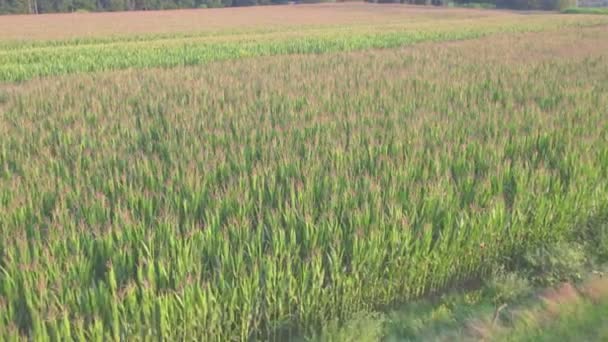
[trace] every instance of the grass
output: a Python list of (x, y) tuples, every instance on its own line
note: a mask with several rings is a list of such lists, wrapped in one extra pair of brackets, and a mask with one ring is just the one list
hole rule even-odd
[(575, 7), (571, 8), (568, 8), (562, 11), (563, 13), (570, 14), (583, 14), (604, 15), (608, 15), (608, 8), (590, 8)]
[[(602, 278), (604, 266), (596, 263), (605, 259), (593, 249), (585, 248), (583, 254), (584, 264), (568, 258), (572, 253), (581, 253), (580, 245), (572, 242), (554, 244), (541, 247), (554, 261), (549, 265), (544, 257), (538, 258), (533, 264), (545, 264), (542, 272), (529, 265), (519, 265), (511, 272), (502, 267), (497, 269), (484, 280), (428, 298), (408, 303), (402, 306), (381, 312), (360, 313), (343, 325), (327, 324), (322, 333), (313, 339), (317, 341), (359, 341), (363, 342), (386, 341), (551, 341), (559, 340), (572, 341), (597, 341), (606, 339), (606, 330), (603, 323), (608, 303), (608, 282)], [(567, 276), (557, 280), (552, 276), (557, 273)], [(538, 255), (540, 251), (532, 251), (528, 254)], [(595, 231), (603, 231), (603, 227), (595, 227)]]
[(445, 10), (447, 14), (445, 19), (427, 19), (413, 22), (407, 21), (368, 25), (361, 24), (318, 28), (296, 26), (263, 30), (218, 32), (180, 35), (147, 35), (136, 37), (93, 38), (73, 40), (13, 42), (0, 43), (0, 81), (11, 82), (28, 80), (36, 77), (88, 72), (102, 72), (130, 68), (173, 67), (206, 64), (215, 61), (265, 56), (297, 54), (314, 54), (343, 51), (353, 51), (374, 48), (394, 48), (422, 42), (448, 41), (477, 38), (489, 35), (513, 32), (534, 32), (571, 27), (590, 26), (608, 23), (605, 18), (583, 19), (579, 17), (539, 16), (525, 17), (499, 14), (474, 19), (452, 18), (449, 10)]
[(605, 324), (605, 318), (608, 313), (608, 297), (606, 290), (608, 285), (604, 279), (590, 280), (588, 284), (582, 286), (580, 292), (571, 286), (567, 285), (551, 290), (542, 298), (543, 303), (525, 311), (519, 312), (510, 330), (497, 332), (494, 340), (499, 341), (553, 341), (557, 340), (564, 341), (602, 341), (608, 339), (608, 329)]
[[(322, 333), (311, 340), (318, 341), (358, 341), (365, 342), (386, 341), (390, 342), (405, 341), (458, 341), (481, 340), (475, 333), (480, 327), (493, 326), (492, 321), (498, 311), (499, 317), (508, 316), (509, 311), (513, 308), (521, 309), (537, 302), (533, 296), (533, 289), (525, 279), (512, 273), (493, 277), (492, 282), (496, 284), (489, 284), (474, 289), (449, 291), (434, 298), (415, 301), (383, 313), (377, 312), (357, 315), (346, 323), (339, 326), (327, 325)], [(507, 293), (512, 296), (497, 303), (493, 301), (493, 295), (497, 294), (495, 285), (501, 281), (506, 283), (497, 284), (501, 287), (501, 295)], [(493, 340), (488, 333), (485, 340)], [(504, 328), (513, 328), (513, 322)], [(502, 306), (501, 312), (496, 310)]]
[(605, 318), (608, 313), (608, 300), (604, 299), (599, 305), (587, 301), (575, 304), (570, 307), (565, 309), (566, 313), (562, 313), (556, 321), (547, 326), (540, 328), (528, 323), (523, 323), (519, 324), (512, 336), (502, 338), (505, 341), (578, 341), (582, 340), (589, 341), (602, 341), (608, 339), (608, 329), (605, 324)]
[[(470, 26), (441, 26), (420, 34), (426, 43), (396, 49), (410, 35), (387, 32), (368, 36), (371, 28), (355, 28), (345, 41), (335, 27), (287, 40), (285, 32), (241, 46), (255, 52), (280, 51), (261, 58), (239, 58), (190, 67), (154, 68), (156, 62), (120, 71), (109, 71), (153, 58), (190, 58), (187, 49), (161, 54), (162, 44), (115, 43), (120, 55), (128, 50), (139, 56), (122, 63), (104, 43), (76, 44), (68, 47), (46, 42), (8, 43), (1, 57), (21, 67), (12, 79), (48, 78), (0, 85), (0, 319), (0, 340), (125, 340), (142, 339), (223, 341), (244, 340), (284, 340), (297, 336), (313, 337), (333, 320), (338, 326), (361, 312), (372, 311), (446, 290), (450, 286), (489, 275), (508, 258), (538, 249), (540, 245), (567, 240), (593, 217), (604, 217), (608, 199), (608, 119), (604, 109), (608, 107), (608, 47), (605, 24), (582, 28), (580, 22), (558, 23), (550, 16), (493, 25), (476, 18)], [(97, 55), (102, 68), (75, 75), (68, 75)], [(50, 53), (55, 59), (17, 63), (16, 56), (35, 56), (39, 49)], [(230, 47), (246, 38), (229, 35), (211, 44)], [(377, 47), (375, 40), (394, 48), (347, 52), (354, 43), (359, 48)], [(311, 56), (299, 47), (318, 47), (328, 43)], [(477, 27), (491, 27), (500, 34), (489, 36)], [(475, 39), (445, 42), (446, 36)], [(10, 52), (31, 49), (31, 55)]]

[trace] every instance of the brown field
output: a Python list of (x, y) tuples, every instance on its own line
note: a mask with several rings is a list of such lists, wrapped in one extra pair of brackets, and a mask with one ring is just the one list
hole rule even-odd
[(378, 23), (427, 21), (431, 19), (471, 19), (498, 16), (519, 16), (519, 14), (501, 11), (438, 8), (421, 6), (395, 5), (380, 5), (355, 2), (351, 3), (302, 5), (266, 6), (242, 8), (209, 9), (133, 12), (97, 13), (79, 13), (5, 16), (0, 16), (0, 40), (62, 39), (78, 37), (93, 37), (97, 36), (160, 33), (193, 32), (220, 29), (254, 27), (271, 27), (297, 25), (373, 24)]

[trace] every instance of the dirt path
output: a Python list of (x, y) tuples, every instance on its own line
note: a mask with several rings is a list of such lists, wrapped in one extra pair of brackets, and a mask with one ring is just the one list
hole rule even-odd
[(608, 337), (608, 328), (605, 324), (604, 317), (608, 317), (608, 279), (597, 276), (577, 286), (569, 283), (564, 283), (555, 288), (545, 290), (540, 293), (532, 303), (526, 303), (524, 308), (517, 307), (512, 310), (506, 305), (499, 307), (494, 315), (473, 320), (467, 324), (465, 331), (465, 340), (488, 341), (554, 341), (556, 338), (561, 341), (601, 341)]

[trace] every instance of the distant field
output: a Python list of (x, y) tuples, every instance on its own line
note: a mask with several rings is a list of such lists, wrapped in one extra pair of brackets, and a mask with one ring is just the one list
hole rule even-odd
[[(380, 310), (481, 277), (525, 252), (583, 234), (584, 227), (607, 216), (608, 201), (608, 17), (578, 16), (350, 4), (153, 13), (54, 15), (35, 17), (1, 17), (0, 27), (0, 340), (195, 340), (199, 341), (284, 340), (315, 335), (333, 322), (343, 322), (362, 310)], [(606, 235), (593, 235), (600, 252)], [(7, 22), (29, 24), (5, 31)]]
[[(585, 17), (554, 14), (522, 14), (494, 11), (431, 8), (393, 5), (382, 6), (353, 3), (344, 5), (283, 6), (228, 9), (203, 11), (197, 10), (186, 11), (84, 14), (69, 14), (7, 17), (0, 22), (0, 29), (4, 39), (0, 41), (0, 81), (21, 81), (44, 76), (134, 68), (171, 67), (204, 64), (215, 61), (263, 56), (351, 51), (374, 48), (393, 48), (428, 41), (446, 41), (476, 38), (488, 35), (515, 32), (535, 32), (608, 23), (608, 18), (600, 16)], [(31, 39), (45, 37), (52, 40)], [(20, 37), (29, 39), (14, 40)]]
[(388, 4), (380, 6), (371, 4), (353, 2), (344, 4), (327, 4), (249, 7), (214, 9), (135, 12), (49, 14), (37, 16), (26, 15), (2, 16), (0, 23), (0, 39), (5, 40), (21, 39), (28, 40), (38, 40), (92, 37), (104, 37), (110, 35), (128, 36), (135, 34), (162, 34), (192, 32), (204, 32), (220, 29), (264, 28), (264, 29), (303, 25), (327, 25), (408, 23), (424, 21), (431, 19), (473, 19), (487, 17), (514, 16), (506, 12), (453, 9), (449, 10), (431, 7), (419, 6), (393, 5)]

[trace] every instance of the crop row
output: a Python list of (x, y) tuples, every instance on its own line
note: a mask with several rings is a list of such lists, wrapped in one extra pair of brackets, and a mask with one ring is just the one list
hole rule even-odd
[(186, 66), (204, 64), (215, 61), (261, 56), (296, 54), (309, 54), (377, 48), (393, 48), (423, 42), (447, 41), (476, 38), (499, 33), (540, 31), (579, 26), (590, 26), (608, 23), (608, 19), (596, 16), (590, 19), (564, 16), (538, 16), (529, 18), (500, 17), (473, 21), (463, 20), (446, 20), (436, 23), (428, 22), (344, 27), (328, 27), (324, 29), (292, 29), (282, 31), (272, 30), (237, 34), (228, 32), (212, 38), (209, 34), (177, 36), (173, 38), (162, 36), (143, 36), (138, 40), (128, 40), (117, 38), (116, 42), (106, 39), (94, 40), (84, 44), (78, 41), (56, 42), (52, 44), (25, 42), (20, 45), (13, 43), (0, 48), (0, 81), (22, 81), (37, 77), (86, 72), (110, 71), (120, 69)]
[[(608, 207), (608, 96), (608, 48), (604, 27), (597, 27), (422, 46), (415, 48), (314, 56), (294, 56), (215, 63), (212, 68), (198, 67), (59, 77), (3, 89), (0, 113), (0, 340), (123, 340), (146, 339), (222, 341), (275, 338), (280, 341), (296, 333), (311, 334), (330, 320), (348, 318), (353, 312), (413, 298), (486, 273), (509, 256), (576, 232), (577, 225)], [(577, 50), (563, 49), (575, 40)]]

